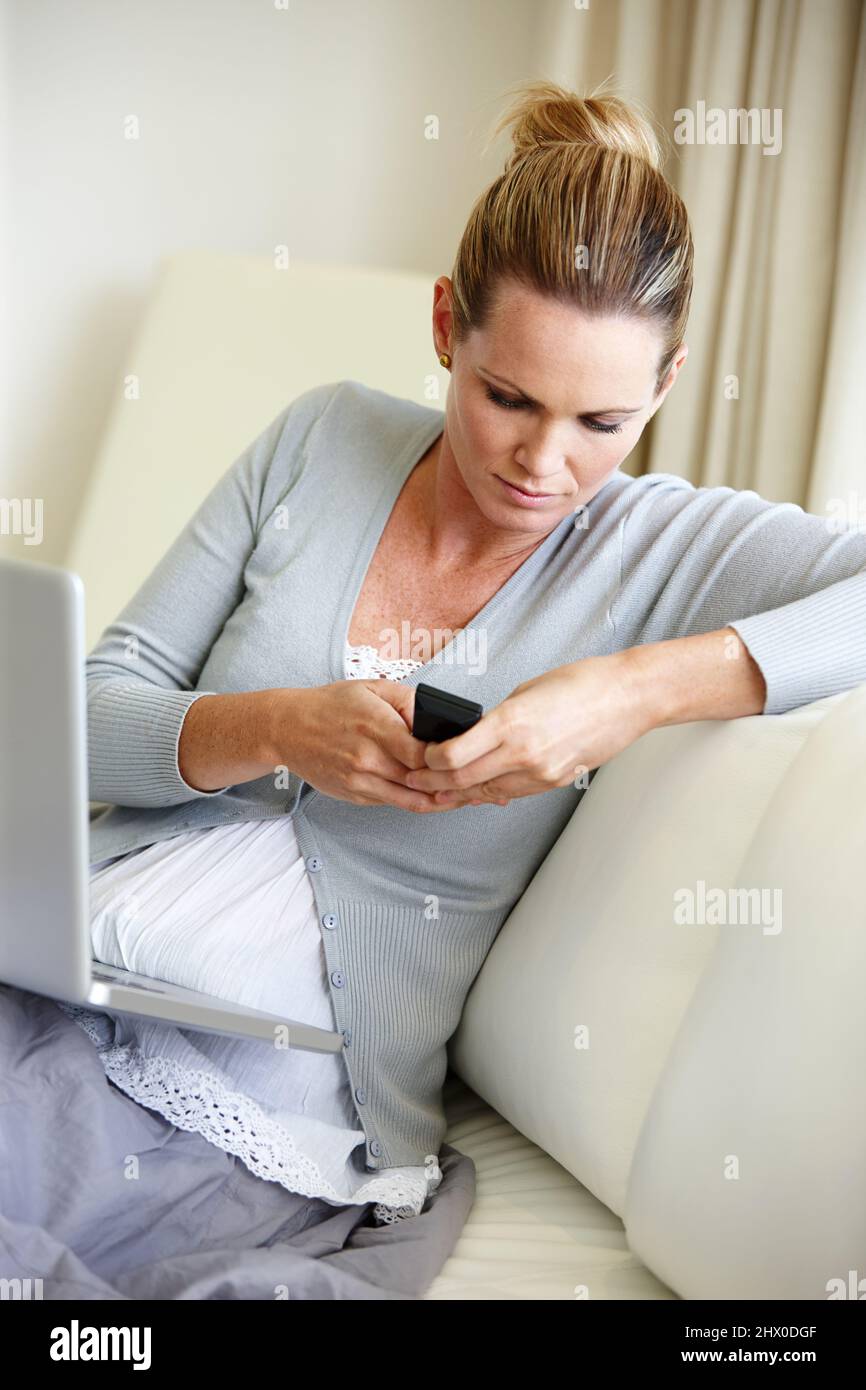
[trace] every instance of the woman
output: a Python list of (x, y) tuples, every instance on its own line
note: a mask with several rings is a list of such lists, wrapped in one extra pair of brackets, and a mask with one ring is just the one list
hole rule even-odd
[[(653, 129), (618, 98), (585, 99), (544, 82), (528, 85), (498, 127), (513, 126), (514, 155), (473, 209), (451, 274), (436, 281), (432, 320), (434, 349), (452, 376), (445, 414), (345, 380), (312, 389), (290, 404), (227, 472), (88, 660), (91, 796), (115, 804), (92, 824), (93, 943), (98, 959), (344, 1033), (341, 1056), (288, 1052), (134, 1019), (72, 1010), (97, 1043), (108, 1075), (135, 1099), (241, 1158), (257, 1175), (337, 1204), (372, 1202), (379, 1221), (419, 1212), (438, 1175), (446, 1049), (475, 976), (508, 913), (575, 809), (591, 773), (647, 731), (665, 723), (779, 712), (866, 681), (866, 536), (830, 533), (820, 518), (728, 488), (699, 489), (667, 473), (631, 479), (618, 470), (679, 375), (692, 285), (693, 245), (685, 207), (663, 176)], [(420, 679), (482, 702), (486, 714), (471, 731), (437, 746), (411, 737), (414, 689)]]

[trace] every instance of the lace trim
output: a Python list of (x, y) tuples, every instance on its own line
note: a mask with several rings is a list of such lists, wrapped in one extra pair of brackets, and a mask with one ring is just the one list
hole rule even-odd
[(142, 1056), (134, 1044), (109, 1045), (105, 1029), (110, 1030), (107, 1018), (77, 1004), (55, 1001), (87, 1034), (99, 1052), (107, 1076), (131, 1098), (161, 1114), (178, 1128), (198, 1133), (224, 1151), (235, 1155), (257, 1176), (280, 1183), (290, 1191), (309, 1197), (321, 1197), (340, 1205), (357, 1205), (374, 1202), (373, 1219), (375, 1224), (389, 1224), (418, 1214), (442, 1175), (435, 1155), (426, 1156), (424, 1176), (415, 1183), (405, 1175), (372, 1178), (357, 1190), (351, 1200), (340, 1196), (312, 1160), (302, 1153), (292, 1135), (248, 1097), (229, 1090), (205, 1071), (184, 1068), (169, 1058)]
[(387, 659), (382, 657), (374, 646), (366, 644), (351, 645), (347, 641), (345, 663), (346, 677), (360, 679), (385, 678), (398, 681), (424, 664), (420, 660), (408, 658)]

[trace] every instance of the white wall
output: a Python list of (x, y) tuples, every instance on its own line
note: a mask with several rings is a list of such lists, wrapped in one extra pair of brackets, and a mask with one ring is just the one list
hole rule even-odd
[[(8, 28), (10, 168), (7, 183), (12, 274), (9, 278), (10, 407), (0, 461), (0, 497), (44, 498), (44, 537), (38, 559), (61, 563), (109, 406), (122, 384), (125, 352), (135, 331), (159, 260), (167, 251), (198, 246), (259, 255), (287, 243), (291, 257), (422, 270), (432, 277), (448, 272), (473, 199), (502, 168), (503, 138), (481, 160), (481, 149), (512, 82), (547, 74), (533, 68), (542, 6), (521, 0), (288, 0), (288, 11), (263, 0), (7, 0), (2, 15)], [(17, 537), (3, 537), (3, 553), (32, 558), (36, 549)], [(440, 120), (439, 142), (424, 139), (424, 119), (433, 112)], [(134, 114), (140, 123), (140, 139), (124, 139), (124, 120)]]

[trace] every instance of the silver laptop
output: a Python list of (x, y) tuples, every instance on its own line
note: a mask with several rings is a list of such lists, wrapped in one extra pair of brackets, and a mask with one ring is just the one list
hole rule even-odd
[(208, 1033), (227, 1034), (315, 1052), (336, 1053), (344, 1046), (343, 1034), (242, 1006), (93, 960), (89, 908), (89, 811), (86, 742), (84, 587), (79, 576), (69, 570), (24, 560), (0, 559), (0, 981), (35, 993), (96, 1009), (127, 1012)]

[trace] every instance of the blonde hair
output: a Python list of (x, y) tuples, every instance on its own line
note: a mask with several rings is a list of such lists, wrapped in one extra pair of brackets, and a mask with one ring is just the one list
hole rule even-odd
[[(636, 105), (612, 95), (582, 97), (550, 81), (520, 83), (517, 98), (499, 120), (490, 139), (511, 125), (513, 150), (502, 173), (475, 202), (459, 245), (452, 272), (453, 334), (457, 343), (486, 324), (501, 280), (507, 276), (561, 303), (573, 304), (590, 315), (632, 315), (656, 327), (664, 343), (656, 377), (656, 395), (662, 386), (684, 338), (692, 291), (693, 243), (686, 206), (661, 172), (662, 148), (653, 126)], [(581, 246), (587, 253), (582, 266), (576, 264)]]

